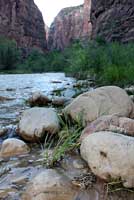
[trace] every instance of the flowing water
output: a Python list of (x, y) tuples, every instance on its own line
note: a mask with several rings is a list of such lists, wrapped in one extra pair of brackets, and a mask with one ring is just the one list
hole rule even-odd
[(0, 75), (0, 96), (7, 98), (7, 100), (5, 101), (0, 101), (0, 125), (3, 125), (16, 124), (16, 120), (17, 120), (19, 115), (27, 106), (25, 102), (31, 95), (33, 93), (37, 91), (41, 91), (43, 93), (48, 96), (52, 96), (54, 93), (54, 91), (61, 91), (61, 95), (65, 96), (69, 96), (71, 97), (75, 94), (75, 90), (71, 87), (75, 81), (75, 79), (67, 77), (65, 77), (64, 73), (45, 73), (43, 74), (33, 74), (13, 75)]

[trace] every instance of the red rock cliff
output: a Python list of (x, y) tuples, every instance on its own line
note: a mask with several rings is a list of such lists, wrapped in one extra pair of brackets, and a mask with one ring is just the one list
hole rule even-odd
[(48, 43), (48, 47), (50, 50), (57, 49), (61, 50), (68, 46), (71, 42), (75, 40), (80, 39), (87, 37), (89, 38), (91, 33), (90, 13), (90, 5), (89, 0), (85, 0), (86, 4), (79, 6), (66, 8), (62, 10), (61, 11), (57, 16), (51, 26), (49, 32)]
[(33, 0), (0, 0), (0, 35), (3, 35), (10, 38), (15, 39), (19, 47), (26, 49), (29, 48), (37, 48), (44, 51), (46, 48), (46, 42), (44, 24), (41, 12), (39, 10), (35, 4)]
[(92, 0), (91, 13), (91, 19), (93, 27), (92, 37), (95, 38), (98, 36), (102, 36), (101, 37), (106, 39), (106, 41), (116, 41), (125, 42), (134, 41), (134, 0)]
[(91, 4), (91, 0), (84, 0), (84, 12), (83, 16), (84, 14), (83, 27), (83, 35), (86, 36), (90, 36), (91, 35), (92, 27), (90, 18)]

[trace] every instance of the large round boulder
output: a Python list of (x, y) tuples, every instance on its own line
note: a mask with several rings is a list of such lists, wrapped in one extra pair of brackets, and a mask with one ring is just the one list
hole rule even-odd
[(50, 169), (49, 169), (40, 173), (32, 180), (27, 189), (25, 195), (24, 193), (23, 199), (28, 200), (67, 200), (73, 200), (75, 196), (75, 191), (72, 190), (70, 181), (69, 180), (67, 177), (65, 177), (59, 173), (54, 170)]
[(4, 140), (4, 143), (3, 141), (0, 153), (0, 156), (3, 157), (10, 157), (14, 156), (21, 155), (29, 153), (30, 150), (26, 143), (25, 143), (21, 140), (13, 138), (8, 139)]
[(125, 187), (134, 187), (134, 138), (111, 132), (97, 132), (86, 137), (82, 142), (81, 147), (80, 149), (82, 158), (87, 162), (93, 173), (101, 178), (106, 180), (108, 181), (112, 179), (116, 179), (121, 178)]
[(101, 87), (94, 90), (82, 94), (75, 99), (74, 99), (72, 103), (67, 106), (64, 110), (64, 112), (65, 112), (71, 116), (74, 120), (79, 117), (83, 117), (83, 122), (86, 123), (91, 122), (95, 120), (99, 117), (103, 115), (109, 115), (116, 114), (120, 116), (126, 117), (130, 117), (130, 118), (134, 116), (133, 103), (127, 94), (124, 90), (118, 87), (114, 86), (104, 86), (106, 87)]
[(42, 138), (43, 138), (46, 133), (54, 134), (58, 132), (59, 128), (59, 121), (58, 116), (54, 109), (52, 108), (42, 108), (34, 107), (23, 112), (19, 125), (18, 131), (20, 136), (26, 140), (31, 141), (36, 141)]

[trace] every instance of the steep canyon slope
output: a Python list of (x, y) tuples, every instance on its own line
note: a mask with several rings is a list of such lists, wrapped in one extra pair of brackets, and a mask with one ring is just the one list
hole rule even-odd
[(38, 8), (35, 4), (33, 0), (0, 0), (0, 35), (3, 36), (13, 39), (16, 41), (18, 46), (24, 49), (37, 48), (40, 50), (44, 51), (46, 48), (46, 36), (43, 19), (42, 15)]
[(50, 28), (49, 32), (48, 43), (48, 48), (51, 50), (56, 49), (61, 50), (68, 46), (72, 41), (79, 39), (86, 39), (90, 38), (91, 32), (90, 14), (90, 6), (91, 8), (90, 0), (85, 0), (85, 1), (84, 5), (80, 5), (80, 6), (66, 8), (62, 9), (58, 15), (56, 17)]
[(92, 0), (91, 13), (91, 18), (93, 29), (92, 34), (92, 38), (94, 39), (99, 36), (100, 37), (104, 38), (107, 42), (113, 41), (117, 41), (125, 43), (126, 42), (134, 41), (134, 1), (132, 0)]

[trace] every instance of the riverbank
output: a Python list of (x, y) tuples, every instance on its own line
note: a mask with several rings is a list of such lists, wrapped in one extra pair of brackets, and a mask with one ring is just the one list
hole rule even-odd
[[(134, 124), (133, 119), (133, 103), (124, 90), (114, 86), (94, 89), (91, 81), (76, 81), (75, 79), (66, 77), (61, 73), (54, 74), (45, 74), (21, 75), (0, 75), (1, 96), (10, 98), (10, 100), (5, 98), (1, 100), (0, 104), (1, 108), (0, 121), (1, 125), (0, 134), (0, 161), (1, 165), (0, 170), (0, 199), (13, 200), (41, 199), (52, 200), (73, 200), (75, 199), (86, 200), (90, 199), (95, 200), (105, 199), (109, 198), (113, 199), (130, 200), (134, 198), (133, 191), (133, 181), (130, 181), (129, 177), (133, 178), (133, 170), (130, 169), (133, 164), (133, 143)], [(90, 139), (96, 141), (96, 152), (92, 149), (93, 142), (86, 147), (87, 143)], [(99, 154), (97, 151), (101, 152), (100, 157), (96, 158)], [(105, 148), (102, 146), (101, 141), (105, 144)], [(130, 92), (131, 87), (125, 90)], [(99, 163), (100, 169), (96, 160), (100, 160)], [(111, 164), (109, 169), (109, 158)], [(106, 140), (106, 135), (110, 139)], [(84, 94), (79, 96), (80, 92)], [(128, 148), (125, 146), (129, 143)], [(124, 157), (123, 161), (119, 160)], [(117, 164), (115, 168), (114, 162)]]

